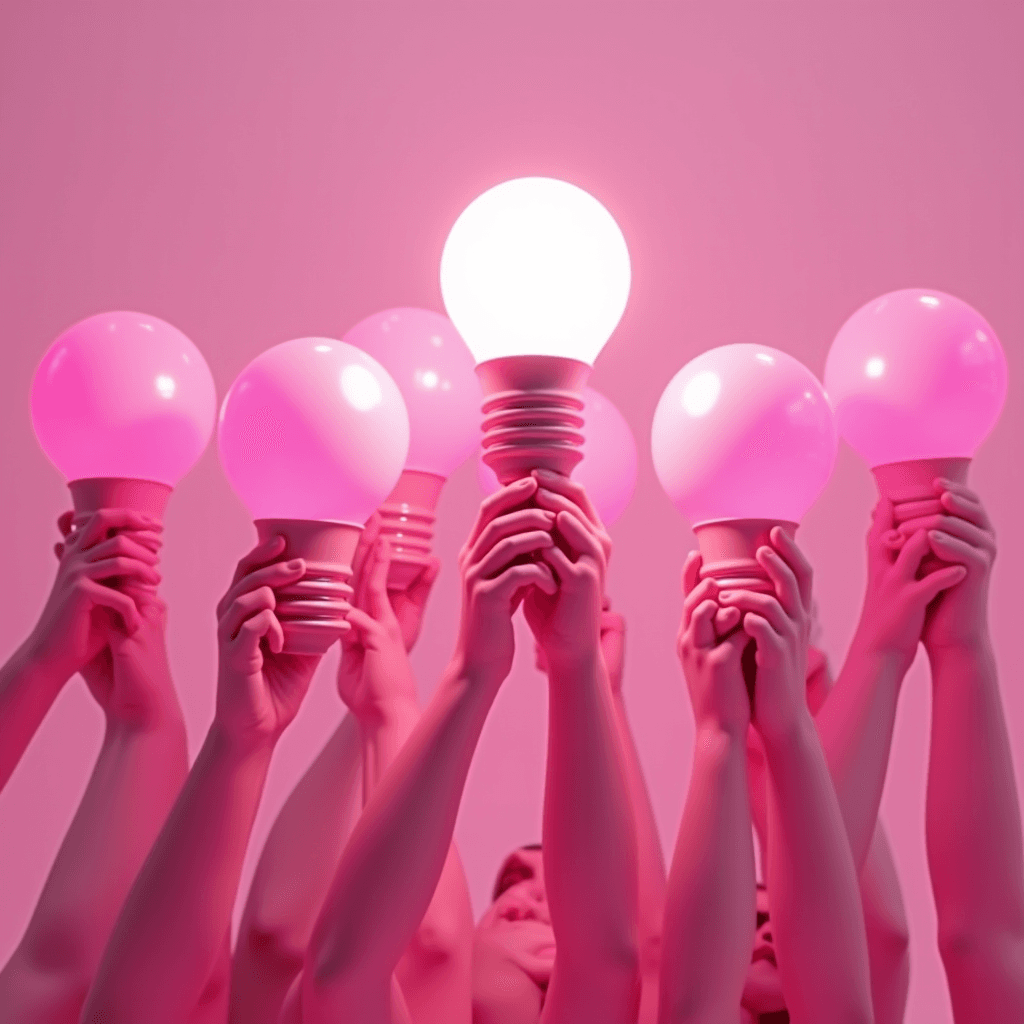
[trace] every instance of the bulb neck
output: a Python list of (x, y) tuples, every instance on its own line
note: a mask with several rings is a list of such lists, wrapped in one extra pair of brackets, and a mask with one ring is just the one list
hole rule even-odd
[(275, 612), (284, 632), (284, 652), (292, 654), (321, 655), (351, 627), (346, 618), (353, 594), (350, 584), (352, 559), (362, 530), (362, 526), (312, 520), (280, 519), (261, 519), (255, 521), (259, 542), (264, 542), (279, 534), (286, 543), (279, 561), (301, 558), (307, 563), (304, 576), (293, 584), (275, 590), (276, 605)]
[(701, 579), (713, 578), (721, 589), (742, 589), (764, 593), (774, 593), (774, 585), (754, 556), (760, 546), (771, 546), (770, 533), (775, 526), (779, 526), (791, 536), (795, 535), (798, 524), (774, 519), (733, 519), (706, 522), (694, 526), (702, 559)]
[(880, 465), (872, 469), (880, 495), (889, 499), (894, 505), (895, 526), (900, 525), (907, 520), (944, 513), (933, 485), (935, 478), (944, 478), (959, 483), (966, 484), (971, 460), (963, 457), (951, 457), (907, 461)]
[(164, 483), (128, 478), (85, 478), (68, 482), (76, 516), (75, 520), (78, 525), (90, 514), (103, 508), (117, 508), (133, 510), (162, 522), (172, 488)]
[(577, 360), (551, 356), (509, 356), (480, 363), (476, 370), (483, 392), (483, 460), (495, 473), (500, 483), (506, 485), (529, 475), (533, 469), (544, 468), (569, 476), (582, 457), (583, 401), (581, 395), (590, 373), (590, 366)]
[(415, 470), (404, 470), (394, 489), (378, 510), (381, 517), (381, 535), (388, 539), (391, 550), (391, 560), (388, 577), (388, 589), (402, 592), (418, 577), (431, 558), (436, 506), (446, 479), (436, 474)]

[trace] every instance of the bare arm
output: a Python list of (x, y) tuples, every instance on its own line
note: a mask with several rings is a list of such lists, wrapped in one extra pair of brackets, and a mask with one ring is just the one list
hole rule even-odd
[(313, 928), (331, 883), (342, 851), (362, 809), (361, 741), (358, 720), (347, 714), (284, 804), (264, 845), (242, 919), (232, 967), (231, 1018), (241, 1024), (275, 1024), (289, 987), (299, 975)]
[(659, 1020), (667, 1024), (736, 1024), (754, 937), (755, 915), (755, 874), (746, 765), (746, 737), (751, 707), (739, 664), (745, 638), (718, 640), (740, 621), (737, 610), (720, 611), (715, 599), (718, 588), (712, 579), (699, 583), (701, 556), (692, 551), (684, 567), (684, 607), (677, 648), (684, 669), (696, 726), (693, 768), (668, 881), (661, 977)]
[(273, 586), (287, 586), (303, 576), (304, 564), (273, 562), (284, 546), (277, 537), (242, 559), (232, 587), (219, 606), (219, 671), (216, 716), (208, 736), (176, 802), (121, 911), (81, 1018), (85, 1024), (134, 1024), (141, 1019), (154, 1024), (176, 1024), (191, 1019), (217, 966), (230, 924), (242, 863), (275, 743), (300, 706), (319, 658), (281, 654), (284, 636), (274, 613)]
[(621, 615), (607, 610), (602, 613), (601, 647), (612, 691), (616, 728), (623, 753), (627, 784), (636, 830), (639, 876), (638, 946), (642, 986), (638, 1024), (653, 1024), (657, 1020), (662, 931), (665, 908), (666, 872), (661, 842), (640, 760), (627, 715), (622, 689), (625, 625)]

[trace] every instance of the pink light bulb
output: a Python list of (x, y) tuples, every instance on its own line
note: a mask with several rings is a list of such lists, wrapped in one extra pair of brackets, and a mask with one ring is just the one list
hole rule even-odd
[(415, 308), (396, 308), (377, 313), (361, 321), (345, 334), (344, 340), (368, 353), (385, 368), (399, 386), (409, 415), (410, 441), (405, 467), (396, 487), (381, 507), (382, 531), (391, 544), (392, 556), (389, 584), (394, 589), (405, 589), (429, 561), (437, 501), (446, 478), (479, 447), (479, 414), (482, 398), (473, 356), (449, 319), (432, 311)]
[(993, 329), (977, 311), (961, 300), (937, 291), (906, 289), (881, 296), (856, 311), (841, 328), (829, 352), (825, 370), (825, 383), (840, 433), (874, 471), (881, 492), (895, 502), (897, 521), (940, 510), (931, 482), (938, 476), (966, 482), (969, 461), (998, 420), (1008, 388), (1005, 354)]
[(253, 360), (235, 380), (222, 406), (218, 436), (221, 461), (229, 481), (254, 518), (261, 539), (280, 533), (288, 544), (282, 557), (304, 557), (307, 561), (307, 575), (293, 587), (279, 592), (278, 614), (284, 628), (287, 651), (321, 653), (347, 628), (350, 563), (363, 523), (397, 483), (409, 447), (409, 419), (398, 386), (376, 360), (350, 344), (326, 338), (303, 338), (276, 345)]
[(128, 505), (159, 517), (171, 490), (196, 462), (209, 442), (216, 411), (216, 395), (212, 375), (200, 351), (181, 331), (160, 319), (141, 313), (118, 311), (94, 315), (68, 328), (50, 346), (36, 371), (31, 390), (31, 415), (34, 429), (42, 449), (69, 481), (77, 510), (85, 511), (106, 505)]
[[(620, 518), (633, 496), (637, 475), (637, 453), (633, 434), (626, 420), (612, 402), (593, 388), (585, 387), (581, 396), (583, 401), (582, 458), (571, 473), (573, 479), (583, 484), (606, 526), (610, 526)], [(478, 461), (478, 478), (484, 494), (494, 493), (500, 485), (496, 475), (481, 457)]]
[[(657, 475), (668, 496), (697, 532), (707, 574), (730, 579), (742, 577), (748, 587), (764, 576), (752, 555), (776, 523), (793, 531), (830, 478), (837, 452), (837, 436), (833, 416), (821, 384), (807, 368), (786, 353), (760, 345), (734, 344), (706, 351), (681, 369), (667, 386), (657, 406), (652, 427), (652, 452)], [(710, 527), (729, 523), (724, 530)]]

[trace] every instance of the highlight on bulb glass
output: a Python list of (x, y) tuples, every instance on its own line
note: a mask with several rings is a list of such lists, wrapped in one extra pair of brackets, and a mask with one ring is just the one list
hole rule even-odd
[(771, 587), (753, 553), (767, 542), (771, 529), (778, 524), (792, 534), (831, 476), (837, 453), (838, 440), (833, 414), (820, 382), (804, 365), (784, 352), (761, 345), (735, 344), (709, 350), (689, 362), (671, 379), (655, 410), (651, 440), (655, 469), (664, 490), (695, 531), (703, 559), (702, 576), (713, 576), (723, 586), (769, 591)]
[[(618, 520), (632, 499), (636, 482), (638, 465), (636, 445), (631, 429), (622, 414), (610, 400), (592, 388), (586, 386), (582, 392), (584, 425), (583, 429), (582, 458), (572, 471), (572, 478), (584, 486), (606, 528)], [(478, 479), (484, 495), (492, 494), (501, 486), (493, 471), (481, 457), (478, 461)]]
[(448, 317), (426, 309), (398, 308), (382, 311), (359, 322), (344, 335), (344, 341), (368, 353), (388, 371), (402, 394), (409, 417), (410, 436), (408, 457), (397, 484), (381, 506), (382, 532), (392, 546), (388, 585), (395, 590), (407, 589), (428, 563), (431, 551), (436, 508), (445, 480), (479, 447), (481, 391), (472, 355)]
[(173, 488), (198, 460), (210, 439), (216, 414), (216, 394), (212, 375), (199, 349), (178, 329), (158, 318), (138, 312), (114, 311), (91, 316), (66, 329), (45, 352), (32, 382), (31, 417), (36, 437), (47, 456), (67, 479), (76, 512), (82, 515), (104, 507), (131, 508), (160, 520)]
[(630, 261), (623, 234), (609, 212), (592, 196), (572, 184), (551, 178), (533, 177), (505, 181), (482, 194), (463, 211), (450, 231), (441, 257), (441, 289), (447, 313), (474, 356), (484, 395), (484, 460), (504, 485), (540, 467), (569, 475), (581, 457), (583, 404), (580, 394), (595, 359), (617, 325), (626, 306), (630, 283)]
[(873, 470), (880, 492), (894, 502), (897, 522), (940, 511), (932, 484), (937, 476), (966, 483), (970, 460), (998, 420), (1007, 392), (1007, 367), (1004, 353), (994, 330), (978, 312), (958, 298), (933, 290), (905, 289), (877, 297), (854, 313), (841, 328), (830, 349), (825, 368), (825, 387), (835, 412), (838, 432)]
[(323, 653), (349, 627), (345, 618), (351, 606), (351, 562), (363, 524), (395, 486), (405, 464), (409, 446), (409, 419), (398, 385), (377, 361), (353, 345), (327, 338), (303, 338), (281, 343), (262, 353), (242, 371), (227, 394), (221, 410), (218, 437), (220, 457), (227, 479), (254, 519), (260, 541), (281, 534), (287, 543), (281, 559), (300, 557), (306, 560), (306, 574), (295, 584), (277, 591), (277, 614), (285, 634), (285, 651), (292, 653)]

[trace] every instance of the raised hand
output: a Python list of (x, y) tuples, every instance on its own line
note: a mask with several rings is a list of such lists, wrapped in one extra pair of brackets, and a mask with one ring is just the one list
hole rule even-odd
[(929, 604), (941, 593), (964, 579), (968, 572), (961, 566), (948, 566), (936, 570), (921, 578), (922, 562), (933, 553), (934, 542), (928, 532), (934, 525), (925, 526), (923, 520), (910, 520), (896, 529), (892, 502), (882, 496), (874, 509), (872, 524), (867, 537), (868, 577), (864, 605), (854, 641), (855, 651), (896, 659), (900, 678), (908, 670), (915, 656)]
[(988, 634), (987, 611), (989, 585), (996, 552), (996, 541), (993, 526), (976, 492), (959, 483), (938, 478), (934, 483), (944, 513), (909, 520), (900, 525), (899, 532), (906, 538), (906, 544), (928, 545), (929, 552), (948, 565), (929, 574), (921, 583), (932, 583), (933, 599), (927, 609), (920, 635), (929, 652), (944, 648), (971, 648), (983, 644)]
[(51, 592), (29, 642), (34, 656), (70, 676), (91, 661), (106, 646), (110, 625), (129, 635), (141, 626), (137, 605), (130, 594), (140, 589), (152, 591), (162, 580), (155, 567), (159, 561), (161, 523), (127, 509), (101, 509), (75, 525), (73, 512), (64, 513), (57, 522), (64, 539), (53, 548), (60, 564)]
[(514, 650), (512, 615), (529, 594), (538, 592), (552, 597), (558, 589), (549, 564), (537, 561), (523, 561), (555, 547), (551, 532), (555, 519), (554, 513), (526, 505), (537, 494), (538, 484), (534, 477), (527, 477), (500, 489), (482, 502), (475, 524), (458, 558), (462, 583), (462, 614), (456, 656), (465, 671), (472, 675), (482, 673), (494, 679), (503, 680), (511, 669)]
[(274, 612), (276, 605), (275, 589), (287, 586), (300, 579), (305, 570), (305, 562), (298, 558), (285, 563), (275, 561), (285, 547), (284, 539), (278, 535), (259, 545), (239, 562), (231, 586), (217, 608), (220, 657), (215, 721), (227, 738), (244, 748), (255, 747), (267, 742), (273, 743), (298, 712), (320, 657), (283, 653), (284, 631)]
[(702, 560), (699, 552), (693, 551), (687, 556), (683, 572), (684, 606), (677, 642), (677, 650), (687, 683), (697, 727), (712, 726), (731, 736), (744, 737), (751, 718), (750, 700), (742, 675), (741, 659), (748, 637), (735, 631), (742, 617), (739, 608), (721, 608), (717, 601), (717, 582), (710, 578), (699, 582)]

